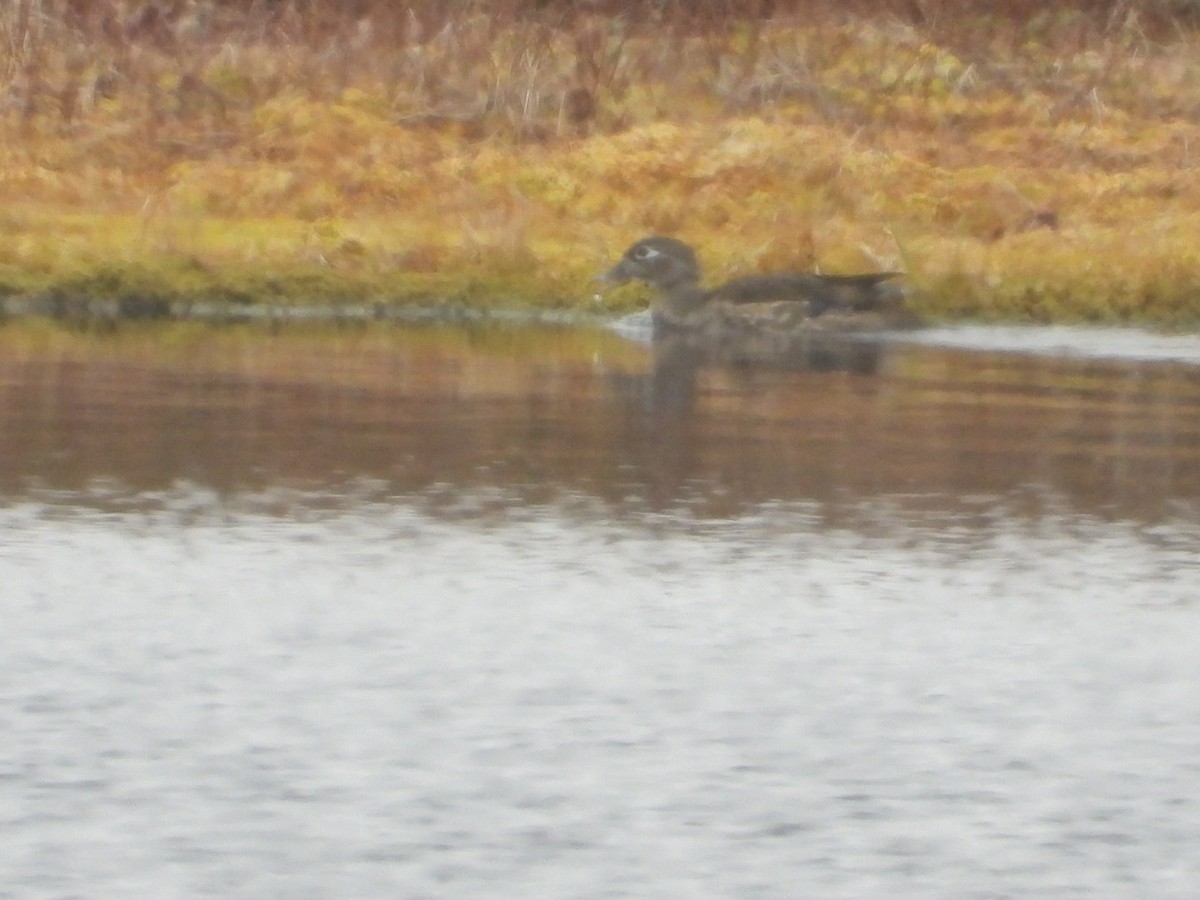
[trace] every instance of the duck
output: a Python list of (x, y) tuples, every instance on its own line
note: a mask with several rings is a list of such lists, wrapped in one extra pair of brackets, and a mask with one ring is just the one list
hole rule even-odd
[(688, 331), (723, 336), (739, 332), (771, 330), (797, 334), (846, 333), (899, 329), (917, 324), (914, 315), (905, 307), (903, 290), (891, 282), (902, 273), (891, 271), (852, 275), (830, 275), (795, 272), (740, 276), (711, 289), (700, 286), (701, 270), (694, 250), (681, 239), (656, 235), (640, 239), (627, 249), (615, 266), (596, 277), (600, 281), (616, 285), (639, 280), (655, 289), (650, 311), (656, 331)]

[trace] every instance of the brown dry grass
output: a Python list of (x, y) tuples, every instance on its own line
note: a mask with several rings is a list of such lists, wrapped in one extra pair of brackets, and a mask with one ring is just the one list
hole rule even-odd
[(18, 0), (0, 11), (0, 184), (0, 291), (223, 297), (240, 302), (362, 299), (576, 304), (588, 299), (587, 277), (627, 243), (649, 231), (673, 232), (696, 243), (716, 274), (785, 264), (836, 270), (903, 266), (923, 307), (936, 314), (1184, 321), (1200, 319), (1200, 185), (1194, 161), (1200, 145), (1200, 83), (1193, 77), (1198, 40), (1190, 2), (952, 3), (947, 0), (815, 2), (417, 2)]

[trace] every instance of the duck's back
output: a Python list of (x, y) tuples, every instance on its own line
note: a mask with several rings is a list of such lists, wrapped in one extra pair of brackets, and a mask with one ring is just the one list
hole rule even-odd
[(898, 275), (893, 272), (843, 276), (830, 276), (805, 273), (783, 273), (747, 276), (734, 279), (708, 292), (708, 300), (737, 304), (788, 301), (806, 302), (808, 315), (819, 315), (833, 308), (848, 310), (864, 310), (875, 309), (898, 298), (900, 292), (883, 287), (884, 283)]

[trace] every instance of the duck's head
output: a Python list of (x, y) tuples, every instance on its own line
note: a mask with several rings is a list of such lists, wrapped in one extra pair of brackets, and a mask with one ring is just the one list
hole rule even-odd
[(616, 266), (599, 276), (599, 280), (617, 283), (639, 280), (647, 283), (660, 290), (667, 291), (695, 285), (699, 281), (700, 272), (694, 251), (682, 241), (670, 237), (652, 236), (640, 240), (627, 249)]

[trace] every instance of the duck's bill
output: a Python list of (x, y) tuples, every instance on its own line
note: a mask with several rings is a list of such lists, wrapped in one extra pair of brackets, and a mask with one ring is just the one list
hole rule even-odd
[(593, 278), (593, 282), (600, 282), (614, 287), (628, 282), (633, 278), (626, 270), (623, 261), (610, 269), (597, 275)]

